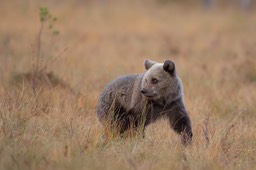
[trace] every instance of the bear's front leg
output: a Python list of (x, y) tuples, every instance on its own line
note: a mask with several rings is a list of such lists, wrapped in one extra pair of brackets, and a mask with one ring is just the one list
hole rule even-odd
[(192, 134), (191, 122), (189, 116), (186, 114), (180, 114), (180, 115), (176, 113), (176, 115), (174, 116), (169, 116), (169, 118), (170, 124), (174, 131), (179, 134), (181, 135), (181, 139), (183, 144), (186, 145), (191, 144), (192, 140), (193, 132)]
[(126, 123), (122, 124), (124, 125), (121, 131), (121, 136), (126, 138), (127, 137), (143, 137), (144, 139), (144, 132), (145, 128), (144, 124), (142, 124), (141, 120), (135, 116), (131, 114), (132, 115), (128, 115), (125, 120), (121, 121)]

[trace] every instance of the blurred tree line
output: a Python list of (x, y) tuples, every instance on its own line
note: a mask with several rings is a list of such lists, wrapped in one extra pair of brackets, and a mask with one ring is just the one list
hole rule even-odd
[(176, 3), (193, 5), (201, 5), (206, 8), (219, 7), (229, 7), (227, 6), (234, 7), (239, 7), (244, 10), (247, 10), (255, 6), (255, 0), (155, 0), (156, 2), (165, 3)]
[(226, 5), (230, 4), (232, 5), (236, 4), (240, 4), (240, 7), (244, 10), (248, 10), (252, 5), (252, 0), (230, 0), (227, 2), (228, 1), (222, 2), (219, 1), (221, 0), (202, 0), (204, 7), (208, 8), (212, 7), (216, 4), (218, 3)]
[[(93, 3), (104, 4), (119, 2), (129, 3), (133, 2), (145, 4), (145, 2), (148, 3), (152, 2), (162, 4), (180, 4), (186, 6), (192, 6), (190, 7), (197, 6), (202, 6), (208, 9), (209, 8), (213, 8), (213, 7), (217, 8), (222, 7), (233, 7), (240, 8), (244, 10), (248, 10), (252, 8), (256, 8), (256, 0), (74, 0), (73, 2), (80, 4), (89, 4)], [(43, 1), (50, 2), (54, 2), (58, 3), (63, 2), (70, 2), (70, 0), (45, 0)], [(31, 0), (26, 0), (29, 1), (33, 1)]]
[[(147, 2), (154, 2), (164, 4), (169, 4), (173, 3), (185, 5), (200, 5), (206, 8), (219, 7), (238, 7), (244, 10), (247, 10), (253, 7), (255, 7), (256, 3), (256, 0), (141, 0), (142, 3)], [(120, 1), (127, 2), (127, 0), (77, 0), (75, 1), (84, 2), (95, 2), (104, 3)], [(130, 2), (135, 1), (140, 2), (137, 0), (129, 0)]]

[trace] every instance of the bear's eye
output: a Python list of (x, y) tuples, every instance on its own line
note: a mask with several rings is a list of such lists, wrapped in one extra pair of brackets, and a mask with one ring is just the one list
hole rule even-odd
[(151, 80), (152, 84), (157, 84), (158, 82), (159, 81), (155, 78), (152, 78)]

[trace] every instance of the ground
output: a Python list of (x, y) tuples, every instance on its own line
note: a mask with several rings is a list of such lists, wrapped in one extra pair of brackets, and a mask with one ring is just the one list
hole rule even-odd
[[(120, 1), (107, 3), (103, 1), (92, 2), (74, 1), (27, 1), (2, 1), (0, 8), (1, 19), (0, 26), (0, 148), (0, 166), (4, 169), (233, 169), (252, 169), (256, 167), (256, 59), (256, 41), (255, 37), (256, 19), (255, 11), (244, 12), (233, 8), (226, 8), (207, 10), (195, 5), (194, 6), (131, 1), (130, 3)], [(146, 58), (160, 62), (169, 59), (173, 60), (176, 64), (177, 71), (183, 81), (185, 102), (191, 118), (194, 133), (193, 144), (187, 148), (181, 145), (179, 137), (170, 129), (166, 120), (161, 120), (149, 126), (146, 130), (146, 138), (130, 138), (126, 139), (114, 138), (108, 141), (104, 137), (103, 130), (96, 116), (96, 107), (99, 94), (106, 84), (117, 76), (144, 72), (143, 62)], [(59, 35), (53, 35), (46, 24), (42, 36), (42, 50), (46, 61), (61, 53), (60, 57), (46, 69), (61, 80), (61, 86), (39, 87), (33, 90), (30, 84), (15, 80), (16, 76), (31, 72), (33, 46), (40, 27), (39, 10), (40, 6), (46, 6), (54, 16), (58, 18), (53, 27), (59, 30)]]

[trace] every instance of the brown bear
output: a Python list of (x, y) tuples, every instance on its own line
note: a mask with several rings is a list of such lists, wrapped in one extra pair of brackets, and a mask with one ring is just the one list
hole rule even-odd
[(146, 71), (144, 74), (130, 75), (122, 76), (114, 80), (108, 84), (100, 95), (97, 110), (98, 118), (105, 128), (107, 127), (112, 133), (117, 133), (121, 136), (130, 130), (137, 131), (141, 128), (144, 136), (144, 130), (146, 126), (162, 117), (168, 118), (171, 128), (176, 132), (181, 135), (183, 144), (191, 143), (192, 137), (192, 133), (191, 122), (183, 100), (183, 90), (181, 81), (176, 72), (175, 65), (171, 60), (167, 60), (163, 63), (159, 63), (149, 60), (145, 60), (144, 64)]

